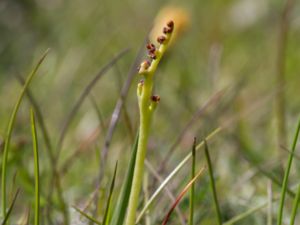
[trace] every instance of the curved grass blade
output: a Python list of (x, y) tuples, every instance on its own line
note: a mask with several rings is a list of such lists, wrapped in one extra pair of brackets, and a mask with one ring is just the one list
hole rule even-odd
[(198, 173), (186, 186), (179, 195), (169, 211), (164, 219), (162, 223), (162, 225), (166, 225), (171, 215), (175, 208), (178, 204), (185, 194), (194, 183), (200, 175), (202, 175), (203, 172), (205, 168), (203, 167)]
[(208, 147), (208, 145), (205, 139), (204, 142), (205, 148), (204, 146), (206, 160), (207, 162), (209, 173), (211, 187), (213, 195), (214, 202), (216, 210), (218, 222), (219, 225), (222, 225), (222, 219), (221, 212), (217, 196), (217, 194), (214, 177), (213, 173), (213, 169), (210, 157)]
[(75, 206), (73, 206), (74, 209), (82, 215), (92, 222), (93, 222), (99, 225), (103, 225), (101, 223), (91, 216), (86, 213), (82, 211), (78, 208)]
[(132, 149), (131, 156), (123, 186), (118, 201), (116, 209), (113, 214), (111, 225), (122, 225), (124, 221), (125, 216), (131, 190), (133, 175), (135, 163), (137, 148), (138, 141), (139, 135), (137, 134), (134, 145), (133, 145)]
[(32, 137), (33, 142), (34, 160), (34, 165), (35, 183), (35, 209), (34, 224), (37, 225), (39, 224), (40, 210), (40, 191), (39, 172), (39, 159), (38, 148), (37, 133), (36, 128), (35, 117), (33, 109), (31, 109), (31, 119)]
[[(34, 110), (36, 119), (37, 122), (40, 127), (41, 133), (44, 139), (46, 148), (47, 150), (48, 156), (50, 160), (50, 165), (52, 166), (54, 163), (54, 156), (53, 149), (50, 139), (51, 141), (50, 136), (47, 128), (45, 122), (40, 105), (39, 104), (33, 94), (29, 87), (28, 89), (27, 87), (26, 92), (27, 97), (31, 104)], [(21, 76), (17, 74), (16, 77), (16, 78), (20, 83), (23, 86), (25, 84), (25, 80)]]
[(102, 225), (108, 225), (109, 221), (109, 216), (108, 216), (109, 214), (111, 202), (111, 200), (114, 188), (116, 175), (117, 171), (118, 161), (115, 166), (114, 174), (113, 177), (110, 188), (109, 196), (107, 201), (106, 208), (103, 219)]
[(294, 138), (293, 143), (291, 150), (291, 154), (289, 156), (286, 170), (285, 171), (282, 187), (281, 194), (280, 202), (278, 211), (277, 224), (277, 225), (281, 225), (282, 224), (283, 210), (284, 205), (285, 197), (287, 190), (288, 184), (288, 180), (294, 156), (293, 154), (294, 154), (297, 143), (298, 138), (300, 130), (300, 119), (299, 119), (296, 131)]
[[(240, 214), (235, 216), (229, 220), (222, 224), (225, 225), (231, 225), (235, 224), (240, 221), (251, 215), (260, 210), (267, 207), (270, 204), (268, 199), (268, 201), (265, 202), (246, 211)], [(277, 196), (272, 198), (272, 202), (278, 201), (280, 198), (280, 196)]]
[(6, 211), (6, 183), (7, 177), (6, 179), (7, 171), (7, 166), (8, 154), (12, 132), (16, 117), (18, 111), (22, 100), (24, 95), (27, 88), (31, 82), (39, 67), (44, 60), (49, 51), (49, 48), (43, 55), (27, 78), (16, 103), (13, 110), (12, 114), (11, 114), (8, 126), (7, 133), (5, 141), (4, 151), (2, 161), (2, 183), (1, 187), (2, 203), (2, 213), (3, 217), (5, 217)]
[(16, 192), (16, 193), (11, 204), (11, 206), (10, 206), (8, 211), (4, 218), (3, 223), (2, 221), (1, 225), (6, 225), (7, 222), (12, 211), (17, 198), (20, 191), (20, 190), (19, 188)]
[[(151, 163), (146, 159), (145, 161), (145, 165), (150, 173), (151, 173), (158, 182), (161, 183), (164, 181), (162, 177), (159, 174)], [(186, 220), (185, 216), (182, 211), (178, 208), (175, 208), (175, 212), (176, 212), (178, 216), (178, 220), (179, 220), (181, 225), (186, 225)], [(170, 189), (166, 186), (164, 188), (164, 193), (165, 191), (166, 195), (172, 203), (174, 202), (176, 198), (175, 197), (172, 193)], [(149, 196), (146, 201), (145, 200), (144, 205), (149, 201)], [(148, 209), (147, 212), (149, 211)]]
[(225, 225), (232, 225), (247, 217), (251, 215), (257, 211), (266, 207), (267, 207), (268, 203), (269, 202), (266, 202), (260, 205), (250, 209), (247, 211), (236, 216), (224, 223), (222, 224)]
[(69, 113), (66, 118), (62, 128), (56, 148), (58, 152), (56, 157), (56, 161), (58, 160), (65, 136), (68, 129), (72, 120), (83, 102), (97, 82), (112, 66), (129, 51), (128, 47), (127, 49), (123, 50), (105, 65), (97, 74), (88, 84), (82, 92), (78, 99)]

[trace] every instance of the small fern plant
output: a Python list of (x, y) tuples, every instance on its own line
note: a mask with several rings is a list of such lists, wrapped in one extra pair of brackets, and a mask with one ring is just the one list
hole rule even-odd
[(134, 225), (135, 223), (136, 213), (138, 204), (138, 200), (142, 184), (144, 169), (144, 163), (147, 150), (147, 145), (149, 136), (151, 121), (155, 110), (160, 99), (159, 95), (153, 95), (153, 78), (158, 65), (162, 57), (166, 51), (172, 35), (174, 28), (174, 21), (169, 21), (163, 29), (163, 34), (157, 38), (158, 46), (156, 46), (152, 43), (147, 44), (146, 49), (147, 47), (149, 59), (142, 62), (139, 68), (138, 73), (142, 77), (141, 81), (137, 84), (137, 93), (140, 117), (139, 131), (139, 135), (136, 159), (135, 163), (133, 179), (127, 211), (127, 215), (125, 225)]

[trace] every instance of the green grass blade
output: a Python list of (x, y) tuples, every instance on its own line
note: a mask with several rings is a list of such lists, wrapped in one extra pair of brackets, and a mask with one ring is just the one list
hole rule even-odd
[(18, 98), (13, 110), (12, 114), (11, 114), (8, 126), (7, 133), (5, 140), (4, 153), (3, 152), (2, 165), (2, 182), (1, 189), (2, 200), (1, 202), (3, 219), (5, 217), (6, 211), (6, 194), (7, 166), (8, 155), (10, 144), (10, 143), (12, 132), (16, 118), (17, 113), (24, 95), (27, 88), (31, 82), (39, 67), (44, 60), (49, 50), (49, 48), (43, 55), (27, 78)]
[(296, 131), (294, 138), (293, 143), (291, 150), (291, 154), (289, 155), (287, 167), (285, 171), (282, 187), (281, 194), (280, 202), (278, 211), (277, 224), (277, 225), (281, 225), (282, 224), (283, 210), (285, 198), (286, 193), (288, 184), (288, 179), (290, 172), (291, 167), (294, 156), (293, 154), (294, 154), (298, 138), (300, 130), (300, 119), (299, 119)]
[(91, 216), (84, 212), (78, 208), (74, 206), (73, 207), (74, 209), (89, 220), (94, 223), (98, 224), (99, 225), (103, 225), (101, 223)]
[(299, 185), (297, 193), (293, 203), (292, 213), (291, 216), (290, 225), (294, 225), (295, 221), (295, 220), (297, 213), (298, 206), (300, 202), (300, 185)]
[[(189, 204), (190, 204), (189, 208), (190, 212), (189, 217), (189, 225), (193, 225), (194, 223), (194, 201), (195, 195), (194, 197), (195, 191), (194, 183), (193, 183), (190, 190), (190, 199)], [(196, 158), (196, 138), (194, 138), (194, 141), (192, 149), (192, 158), (191, 175), (191, 180), (194, 176), (195, 177)]]
[(34, 165), (35, 183), (35, 209), (34, 224), (37, 225), (39, 224), (40, 210), (40, 191), (39, 172), (39, 162), (38, 145), (36, 127), (34, 111), (31, 109), (31, 119), (32, 137), (33, 142), (34, 160)]
[(10, 215), (12, 211), (17, 198), (20, 190), (18, 189), (14, 197), (12, 202), (6, 215), (4, 218), (3, 223), (2, 221), (1, 225), (6, 225)]
[[(54, 155), (50, 137), (42, 112), (40, 105), (37, 101), (30, 88), (27, 88), (26, 91), (26, 95), (32, 106), (34, 110), (37, 123), (40, 127), (41, 135), (43, 136), (45, 143), (45, 144), (49, 159), (50, 159), (50, 165), (53, 166), (54, 162)], [(19, 81), (22, 86), (25, 84), (25, 80), (20, 75), (16, 75), (16, 79)]]
[(113, 177), (110, 188), (109, 196), (107, 201), (106, 208), (103, 219), (102, 225), (108, 225), (109, 221), (109, 216), (108, 216), (109, 214), (111, 202), (111, 200), (114, 188), (116, 176), (118, 163), (116, 163)]
[(247, 211), (236, 216), (224, 223), (222, 224), (225, 225), (231, 225), (235, 224), (240, 221), (251, 215), (261, 209), (265, 208), (268, 204), (268, 202), (266, 202), (260, 205), (250, 209)]
[(220, 208), (218, 200), (217, 195), (216, 187), (213, 173), (213, 169), (209, 153), (208, 145), (205, 139), (204, 142), (205, 148), (204, 146), (206, 160), (207, 162), (209, 173), (211, 187), (213, 195), (214, 202), (216, 210), (218, 222), (219, 225), (223, 224), (222, 223), (222, 217)]
[[(148, 209), (152, 204), (157, 197), (164, 188), (171, 180), (180, 170), (189, 160), (192, 156), (192, 153), (189, 153), (165, 179), (163, 183), (159, 186), (150, 198), (140, 213), (137, 219), (136, 223), (138, 223)], [(206, 138), (206, 140), (210, 140), (212, 138), (220, 132), (221, 132), (223, 128), (222, 127), (218, 127), (209, 134)], [(198, 151), (204, 144), (203, 140), (202, 142), (197, 145), (196, 147), (196, 151)]]
[(112, 220), (111, 225), (122, 225), (126, 214), (127, 205), (128, 205), (131, 187), (132, 183), (134, 168), (136, 156), (138, 140), (138, 133), (135, 140), (135, 142), (132, 149), (130, 161), (129, 163), (127, 172), (123, 186), (119, 197), (117, 206), (115, 211), (114, 211)]
[[(49, 163), (51, 167), (52, 173), (52, 177), (56, 177), (57, 180), (60, 180), (60, 175), (56, 170), (55, 159), (50, 137), (42, 112), (41, 108), (35, 97), (29, 87), (26, 89), (26, 93), (27, 97), (31, 104), (34, 110), (35, 114), (36, 121), (37, 123), (40, 127), (41, 134), (45, 142), (46, 151), (50, 162)], [(51, 216), (50, 216), (52, 208), (53, 209), (49, 203), (45, 208), (45, 212), (46, 216), (44, 216), (48, 218), (48, 221), (51, 221)], [(22, 86), (25, 84), (25, 80), (20, 76), (16, 74), (16, 77)], [(59, 194), (60, 198), (59, 199), (61, 205), (66, 205), (63, 198), (61, 194)], [(46, 201), (51, 201), (52, 185), (50, 185), (50, 191), (49, 189), (50, 194), (48, 194), (48, 200)], [(67, 221), (67, 216), (66, 210), (63, 210), (65, 221)], [(58, 192), (60, 189), (57, 184), (59, 183), (55, 181), (56, 188)], [(49, 222), (50, 224), (53, 222)]]

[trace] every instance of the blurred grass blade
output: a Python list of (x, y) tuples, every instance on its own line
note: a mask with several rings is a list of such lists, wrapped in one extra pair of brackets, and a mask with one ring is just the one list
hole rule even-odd
[(249, 209), (249, 210), (234, 217), (227, 221), (228, 222), (223, 223), (223, 225), (231, 225), (235, 224), (240, 221), (251, 215), (257, 211), (264, 208), (268, 205), (268, 202), (266, 202), (262, 204), (253, 208)]
[(4, 219), (1, 224), (2, 225), (6, 225), (10, 215), (12, 211), (17, 198), (20, 191), (20, 190), (19, 188), (16, 192), (11, 204), (7, 213), (4, 218)]
[(139, 134), (137, 134), (135, 141), (135, 142), (132, 149), (131, 156), (123, 186), (119, 197), (118, 202), (116, 209), (113, 214), (112, 222), (109, 224), (114, 225), (122, 225), (126, 214), (127, 205), (128, 205), (132, 182), (134, 169), (138, 142)]
[[(42, 135), (44, 139), (47, 152), (48, 156), (49, 157), (51, 166), (54, 164), (54, 159), (53, 148), (51, 142), (50, 136), (47, 128), (45, 122), (44, 116), (43, 116), (40, 104), (38, 103), (30, 88), (27, 88), (26, 91), (26, 95), (32, 106), (34, 110), (37, 123), (40, 127), (41, 135)], [(25, 84), (25, 81), (22, 76), (18, 75), (16, 75), (16, 79), (19, 81), (22, 86)]]
[[(195, 190), (194, 192), (195, 187), (194, 186), (194, 182), (191, 187), (190, 194), (190, 199), (189, 204), (190, 204), (189, 208), (190, 212), (189, 217), (189, 225), (193, 225), (195, 223), (193, 222), (194, 216), (194, 198), (195, 198), (194, 194)], [(194, 176), (195, 178), (196, 156), (196, 138), (194, 138), (194, 140), (192, 150), (192, 158), (191, 175), (191, 180)]]
[(291, 150), (291, 152), (288, 159), (287, 167), (285, 171), (282, 187), (281, 194), (280, 202), (278, 211), (277, 224), (277, 225), (281, 225), (282, 224), (283, 210), (287, 188), (288, 184), (288, 180), (292, 163), (294, 156), (295, 149), (296, 147), (300, 129), (300, 119), (299, 119), (296, 131), (294, 138), (293, 143)]
[(30, 216), (30, 207), (28, 207), (26, 211), (25, 213), (24, 211), (24, 213), (19, 220), (19, 221), (18, 225), (27, 225), (29, 224)]
[(35, 117), (33, 109), (31, 109), (31, 119), (32, 137), (33, 142), (34, 160), (34, 165), (35, 183), (35, 209), (34, 224), (37, 225), (39, 224), (40, 210), (40, 195), (39, 168), (39, 162), (38, 145), (36, 128)]
[[(189, 153), (176, 167), (165, 179), (163, 183), (158, 187), (144, 207), (140, 213), (137, 219), (136, 223), (138, 223), (141, 219), (145, 213), (159, 194), (170, 181), (179, 171), (188, 161), (192, 156), (192, 153)], [(220, 132), (221, 132), (223, 128), (222, 127), (218, 127), (209, 134), (206, 138), (206, 140), (210, 140), (212, 138)], [(202, 142), (197, 145), (196, 147), (196, 151), (198, 151), (204, 144), (203, 140)]]
[(97, 82), (113, 65), (127, 53), (129, 52), (129, 51), (128, 47), (120, 52), (111, 60), (105, 65), (104, 65), (96, 75), (87, 85), (82, 92), (71, 110), (67, 115), (63, 124), (57, 145), (56, 150), (57, 148), (57, 153), (56, 160), (58, 160), (60, 155), (61, 150), (66, 133), (73, 119), (83, 102)]
[(283, 146), (281, 146), (282, 149), (290, 154), (293, 154), (294, 157), (294, 159), (300, 160), (300, 156), (294, 152), (295, 153), (293, 153), (287, 148)]
[(297, 214), (298, 206), (300, 202), (300, 184), (298, 187), (298, 190), (295, 198), (293, 204), (292, 212), (291, 216), (290, 225), (294, 225), (296, 216)]
[(212, 95), (205, 103), (198, 108), (196, 112), (192, 115), (191, 119), (187, 122), (181, 131), (180, 131), (178, 136), (167, 152), (166, 156), (162, 161), (158, 171), (162, 171), (166, 165), (170, 157), (177, 147), (182, 140), (184, 136), (199, 119), (202, 118), (209, 108), (217, 103), (221, 100), (224, 95), (226, 91), (225, 87), (224, 89), (220, 90)]
[(268, 184), (267, 188), (268, 198), (267, 216), (267, 225), (272, 225), (273, 223), (273, 194), (272, 185), (272, 181), (269, 181)]
[(106, 208), (103, 219), (102, 225), (108, 225), (109, 223), (109, 216), (108, 216), (109, 214), (111, 202), (111, 200), (114, 188), (116, 175), (117, 171), (118, 162), (116, 162), (114, 173), (110, 188), (109, 196), (107, 201)]
[(95, 98), (91, 95), (90, 94), (90, 98), (89, 98), (96, 113), (99, 121), (100, 128), (101, 128), (103, 132), (106, 130), (106, 126), (104, 121), (103, 116), (98, 106), (97, 105)]
[[(144, 175), (143, 184), (144, 201), (144, 203), (148, 201), (149, 197), (149, 192), (148, 188), (149, 186), (148, 179), (149, 181), (149, 176), (148, 171), (145, 171)], [(151, 225), (151, 219), (149, 213), (149, 211), (147, 211), (145, 217), (145, 225)]]
[(219, 225), (222, 225), (222, 219), (221, 212), (217, 196), (217, 194), (214, 177), (212, 164), (211, 161), (209, 153), (208, 145), (205, 139), (204, 138), (204, 142), (205, 148), (204, 146), (205, 151), (205, 155), (208, 167), (210, 180), (211, 187), (213, 195), (214, 202), (216, 210), (218, 222)]
[[(222, 224), (225, 225), (231, 225), (235, 224), (240, 221), (251, 215), (260, 210), (267, 207), (270, 203), (268, 202), (271, 200), (269, 200), (265, 202), (246, 211), (240, 214), (235, 216), (229, 220)], [(272, 198), (272, 202), (278, 201), (280, 196), (277, 196)]]
[(72, 207), (83, 216), (85, 217), (92, 222), (93, 222), (99, 225), (103, 225), (101, 223), (91, 216), (86, 213), (82, 211), (78, 208), (75, 206)]
[[(160, 184), (164, 182), (163, 178), (159, 175), (159, 173), (150, 162), (146, 159), (145, 162), (145, 164), (148, 170)], [(179, 208), (175, 208), (176, 214), (177, 212), (178, 218), (179, 220), (181, 225), (186, 225), (186, 223), (187, 219), (186, 219), (184, 214), (183, 213)], [(172, 193), (170, 189), (166, 186), (164, 187), (164, 191), (171, 202), (172, 204), (175, 200), (175, 196)], [(149, 196), (147, 199), (148, 200), (144, 202), (144, 206), (146, 205), (149, 200)], [(146, 211), (149, 212), (149, 210)]]
[(15, 105), (12, 114), (11, 114), (9, 122), (6, 136), (5, 141), (4, 151), (2, 161), (2, 181), (1, 190), (2, 204), (1, 202), (2, 208), (2, 213), (4, 219), (6, 212), (6, 183), (7, 177), (6, 179), (7, 171), (7, 166), (8, 154), (13, 127), (15, 122), (17, 113), (24, 95), (27, 88), (31, 82), (39, 67), (44, 60), (49, 51), (49, 48), (43, 55), (38, 62), (32, 71), (28, 76), (22, 89)]
[(186, 186), (179, 195), (176, 199), (176, 200), (167, 214), (164, 219), (162, 223), (162, 225), (166, 225), (171, 215), (175, 208), (178, 204), (185, 194), (194, 183), (200, 175), (202, 175), (203, 172), (205, 168), (203, 167), (198, 173)]

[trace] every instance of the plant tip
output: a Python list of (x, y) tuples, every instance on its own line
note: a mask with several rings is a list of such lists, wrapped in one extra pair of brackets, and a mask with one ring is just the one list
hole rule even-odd
[(168, 27), (173, 29), (174, 28), (174, 24), (173, 20), (170, 20), (167, 24)]
[(166, 24), (168, 26), (163, 28), (163, 33), (165, 34), (169, 34), (173, 32), (174, 28), (174, 23), (172, 20), (170, 21)]

